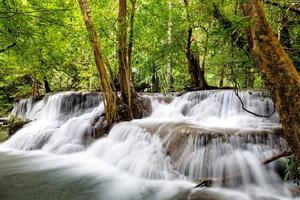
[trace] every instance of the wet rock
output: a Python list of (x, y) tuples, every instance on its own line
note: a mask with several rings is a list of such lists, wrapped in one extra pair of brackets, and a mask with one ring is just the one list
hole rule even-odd
[(92, 136), (94, 138), (100, 138), (108, 134), (109, 130), (109, 125), (107, 121), (106, 119), (105, 121), (104, 115), (102, 115), (97, 118), (96, 119), (93, 124), (94, 130)]
[(152, 109), (151, 100), (148, 98), (144, 97), (140, 97), (141, 102), (143, 109), (143, 117), (151, 116), (149, 115), (152, 113)]
[(282, 129), (264, 130), (246, 129), (212, 128), (208, 128), (190, 123), (183, 122), (177, 123), (155, 122), (146, 122), (146, 123), (137, 124), (151, 133), (158, 135), (165, 141), (165, 145), (167, 154), (171, 157), (171, 161), (173, 162), (179, 159), (188, 143), (189, 142), (197, 143), (198, 146), (207, 146), (212, 144), (221, 143), (231, 143), (242, 148), (246, 148), (247, 143), (258, 144), (264, 144), (268, 145), (272, 147), (278, 147), (282, 149), (286, 149), (286, 142), (281, 138), (282, 134)]
[(217, 193), (214, 193), (208, 190), (204, 189), (200, 190), (195, 190), (192, 192), (190, 197), (189, 200), (224, 200), (224, 198)]
[(203, 146), (204, 146), (210, 143), (213, 138), (223, 138), (225, 137), (225, 133), (203, 128), (191, 126), (187, 126), (183, 124), (184, 125), (177, 126), (173, 128), (168, 137), (167, 145), (166, 147), (167, 153), (171, 158), (172, 162), (178, 160), (181, 156), (189, 140), (189, 139), (193, 140), (198, 137), (202, 142)]
[(32, 120), (22, 118), (18, 118), (18, 117), (13, 116), (9, 118), (9, 120), (7, 124), (8, 132), (9, 137), (10, 137), (19, 130), (25, 125), (31, 121)]

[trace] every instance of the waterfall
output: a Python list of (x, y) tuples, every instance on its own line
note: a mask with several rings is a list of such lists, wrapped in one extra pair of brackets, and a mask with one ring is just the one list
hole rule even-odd
[[(114, 125), (107, 136), (96, 140), (92, 137), (95, 131), (95, 124), (103, 112), (103, 103), (96, 93), (65, 92), (44, 97), (41, 101), (22, 100), (15, 105), (12, 114), (31, 119), (30, 123), (17, 132), (8, 140), (0, 145), (0, 162), (6, 164), (0, 165), (0, 187), (20, 188), (19, 192), (15, 193), (0, 189), (0, 198), (2, 193), (6, 195), (4, 199), (22, 199), (22, 195), (28, 196), (26, 200), (45, 192), (51, 188), (60, 195), (49, 197), (39, 196), (39, 199), (176, 199), (251, 199), (255, 200), (272, 199), (295, 199), (291, 191), (292, 185), (281, 181), (277, 172), (281, 170), (281, 164), (277, 161), (262, 167), (261, 162), (270, 156), (288, 148), (287, 144), (282, 137), (278, 114), (273, 112), (274, 106), (272, 101), (266, 92), (254, 91), (240, 91), (239, 95), (245, 108), (260, 115), (270, 115), (270, 117), (257, 117), (244, 110), (241, 106), (241, 102), (233, 91), (228, 90), (212, 91), (190, 92), (181, 96), (145, 95), (152, 100), (152, 114), (148, 117)], [(212, 180), (212, 188), (200, 189), (193, 189), (197, 181)], [(26, 184), (18, 184), (14, 182), (20, 177)], [(37, 190), (30, 190), (34, 186)]]
[(32, 120), (32, 122), (28, 124), (14, 135), (2, 145), (6, 147), (12, 147), (21, 150), (29, 150), (40, 149), (47, 152), (64, 153), (69, 153), (83, 150), (90, 142), (94, 130), (93, 127), (94, 120), (103, 112), (103, 106), (100, 100), (99, 95), (91, 93), (82, 93), (69, 92), (65, 93), (61, 93), (46, 97), (40, 101), (35, 103), (31, 100), (21, 100), (19, 103), (15, 104), (12, 114), (22, 117), (28, 118)]
[(241, 103), (234, 92), (235, 91), (229, 90), (217, 91), (214, 90), (210, 91), (204, 91), (187, 93), (180, 97), (176, 97), (170, 104), (161, 104), (161, 102), (157, 100), (153, 102), (153, 107), (156, 108), (152, 114), (152, 117), (156, 120), (187, 121), (207, 127), (238, 128), (248, 128), (267, 129), (280, 127), (278, 114), (273, 112), (274, 106), (272, 101), (266, 92), (252, 91), (247, 91), (239, 92), (239, 95), (246, 109), (263, 116), (268, 115), (272, 115), (268, 117), (263, 118), (257, 117), (247, 112), (242, 108)]

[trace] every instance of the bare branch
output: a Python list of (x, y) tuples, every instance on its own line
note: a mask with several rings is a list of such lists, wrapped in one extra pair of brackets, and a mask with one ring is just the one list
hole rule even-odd
[(16, 46), (16, 42), (15, 41), (5, 47), (0, 49), (0, 53), (4, 52), (9, 49), (15, 46)]
[(268, 164), (274, 161), (283, 157), (289, 156), (292, 155), (292, 151), (293, 150), (290, 149), (286, 150), (280, 153), (274, 155), (270, 157), (263, 161), (261, 161), (261, 164), (264, 165)]
[(298, 15), (300, 15), (300, 9), (296, 7), (292, 7), (288, 5), (279, 3), (271, 0), (264, 0), (264, 3), (274, 6), (275, 6), (281, 9), (290, 11)]
[(267, 118), (270, 117), (276, 112), (275, 105), (274, 105), (272, 113), (268, 115), (261, 115), (251, 111), (246, 108), (243, 101), (239, 95), (237, 87), (236, 86), (234, 90), (236, 97), (237, 95), (238, 99), (240, 102), (243, 110), (251, 114), (256, 116), (257, 117)]

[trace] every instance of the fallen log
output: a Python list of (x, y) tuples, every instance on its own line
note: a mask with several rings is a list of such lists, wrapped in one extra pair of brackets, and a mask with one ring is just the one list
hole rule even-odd
[(264, 165), (268, 164), (274, 161), (283, 157), (289, 156), (293, 154), (291, 153), (293, 153), (291, 149), (287, 149), (289, 150), (286, 150), (280, 153), (274, 155), (270, 157), (265, 160), (261, 161), (261, 164)]

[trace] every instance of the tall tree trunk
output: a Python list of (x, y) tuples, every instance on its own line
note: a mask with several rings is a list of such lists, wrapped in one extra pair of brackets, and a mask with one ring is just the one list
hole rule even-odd
[[(203, 59), (202, 63), (201, 68), (203, 75), (204, 77), (205, 75), (205, 70), (206, 62), (206, 58), (208, 51), (208, 47), (209, 35), (207, 31), (206, 32), (206, 37), (204, 51)], [(210, 25), (209, 26), (210, 28)]]
[(191, 85), (192, 89), (205, 89), (207, 86), (203, 71), (201, 70), (200, 65), (199, 57), (191, 48), (192, 41), (192, 37), (193, 31), (191, 27), (189, 27), (188, 32), (187, 44), (186, 53), (186, 57), (188, 61), (188, 67), (189, 73), (191, 77)]
[[(173, 62), (172, 55), (173, 54), (169, 53), (169, 60), (167, 68), (167, 81), (168, 91), (170, 92), (174, 90), (173, 83), (174, 82), (173, 77), (172, 70), (173, 72)], [(169, 13), (168, 24), (168, 41), (169, 49), (171, 49), (172, 41), (172, 23), (171, 19), (172, 1), (170, 0), (168, 2)]]
[[(188, 69), (191, 79), (191, 85), (192, 89), (205, 89), (207, 86), (204, 75), (204, 72), (201, 70), (200, 65), (199, 56), (193, 51), (191, 47), (192, 47), (193, 37), (192, 39), (193, 34), (193, 30), (191, 24), (188, 28), (187, 33), (188, 33), (187, 37), (186, 56), (188, 63)], [(189, 4), (189, 0), (184, 0), (184, 5), (185, 3), (187, 21), (190, 22), (190, 17), (188, 8)]]
[(198, 79), (200, 72), (199, 60), (198, 60), (196, 55), (195, 54), (191, 49), (192, 39), (192, 29), (193, 28), (189, 27), (188, 32), (187, 43), (186, 52), (186, 56), (188, 63), (188, 68), (191, 79), (191, 87), (194, 88), (199, 88), (200, 86), (199, 79)]
[(158, 92), (160, 91), (159, 78), (158, 76), (155, 62), (153, 62), (152, 65), (152, 71), (151, 84), (151, 88), (152, 92)]
[(252, 39), (253, 47), (251, 52), (254, 58), (259, 65), (260, 69), (264, 76), (274, 100), (277, 111), (278, 111), (283, 128), (284, 135), (298, 162), (300, 165), (300, 78), (295, 68), (284, 49), (273, 32), (265, 16), (263, 8), (263, 4), (261, 0), (252, 0), (247, 3), (241, 3), (241, 8), (245, 16), (249, 16), (253, 22), (251, 27), (249, 27)]
[(119, 6), (118, 21), (119, 25), (118, 40), (118, 51), (119, 73), (119, 81), (121, 93), (121, 98), (124, 104), (128, 106), (128, 108), (126, 108), (128, 114), (128, 118), (133, 118), (131, 111), (131, 98), (132, 92), (131, 94), (130, 79), (130, 75), (131, 71), (130, 71), (127, 58), (128, 58), (126, 44), (127, 46), (127, 33), (126, 28), (127, 30), (126, 17), (126, 8), (127, 10), (126, 0), (119, 0)]
[[(118, 27), (119, 25), (118, 40), (118, 46), (119, 80), (121, 94), (122, 106), (123, 104), (121, 119), (125, 120), (129, 120), (135, 118), (139, 118), (143, 116), (143, 108), (140, 100), (135, 90), (132, 80), (132, 73), (128, 63), (128, 53), (126, 45), (127, 43), (127, 33), (126, 28), (127, 30), (126, 15), (126, 8), (127, 10), (126, 0), (119, 0)], [(131, 22), (134, 23), (134, 17)], [(133, 30), (133, 23), (131, 29)], [(133, 38), (133, 31), (132, 36)], [(131, 58), (131, 51), (130, 56)]]
[(134, 30), (134, 23), (136, 7), (136, 0), (131, 0), (131, 5), (130, 22), (130, 30), (129, 34), (128, 51), (128, 68), (131, 69), (132, 63), (132, 54), (133, 46)]
[(112, 86), (107, 74), (105, 66), (105, 62), (104, 57), (101, 50), (99, 41), (94, 25), (88, 5), (87, 0), (79, 0), (79, 3), (81, 11), (87, 30), (89, 34), (91, 45), (93, 49), (95, 62), (96, 64), (100, 79), (100, 87), (102, 94), (104, 98), (105, 112), (105, 117), (109, 124), (111, 124), (115, 121), (117, 120), (117, 95)]

